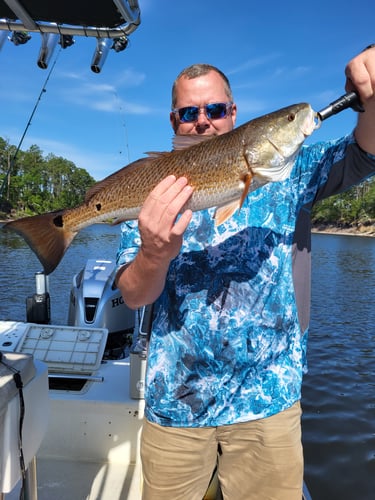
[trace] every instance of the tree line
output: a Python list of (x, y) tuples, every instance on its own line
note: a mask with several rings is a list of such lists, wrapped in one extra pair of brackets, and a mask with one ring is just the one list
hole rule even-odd
[(95, 183), (95, 179), (84, 169), (78, 167), (72, 162), (64, 158), (51, 154), (44, 156), (42, 151), (37, 145), (33, 145), (26, 151), (19, 150), (0, 137), (0, 215), (17, 217), (42, 213), (75, 206), (81, 203), (87, 190)]
[(312, 220), (313, 224), (327, 224), (342, 227), (346, 227), (362, 225), (375, 225), (375, 176), (358, 185), (354, 186), (345, 192), (335, 196), (330, 197), (317, 203), (314, 207), (312, 214)]
[[(17, 217), (38, 214), (63, 208), (70, 208), (82, 203), (86, 192), (96, 181), (85, 169), (77, 167), (72, 161), (51, 154), (44, 156), (40, 148), (36, 145), (31, 146), (28, 150), (24, 151), (19, 150), (4, 139), (0, 138), (0, 217)], [(368, 225), (375, 224), (375, 177), (352, 188), (344, 193), (319, 202), (313, 209), (312, 220), (314, 224), (330, 224), (338, 226), (352, 226), (360, 224)]]

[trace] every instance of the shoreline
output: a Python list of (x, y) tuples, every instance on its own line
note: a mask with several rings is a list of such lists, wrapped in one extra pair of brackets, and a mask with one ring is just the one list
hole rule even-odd
[(375, 237), (375, 225), (363, 225), (361, 224), (356, 227), (352, 226), (346, 227), (342, 227), (336, 226), (329, 224), (322, 224), (320, 225), (313, 225), (311, 232), (314, 234), (325, 234), (351, 236), (358, 236)]
[[(312, 224), (311, 234), (328, 234), (335, 235), (354, 236), (358, 236), (375, 237), (375, 224), (366, 225), (360, 224), (354, 228), (354, 226), (344, 227), (337, 226), (330, 224)], [(7, 219), (5, 220), (0, 220), (0, 224), (4, 224), (14, 219)]]

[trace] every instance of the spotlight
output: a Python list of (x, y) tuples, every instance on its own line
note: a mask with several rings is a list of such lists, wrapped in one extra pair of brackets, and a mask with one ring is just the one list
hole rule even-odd
[(128, 39), (124, 36), (121, 37), (113, 39), (113, 44), (111, 48), (118, 52), (125, 50), (128, 44)]
[(51, 33), (42, 33), (41, 35), (42, 39), (42, 43), (37, 62), (38, 66), (43, 69), (47, 68), (51, 57), (56, 45), (59, 38), (59, 35)]
[(16, 46), (25, 44), (26, 43), (31, 39), (31, 37), (28, 32), (24, 31), (13, 31), (11, 37), (9, 38)]
[(91, 70), (95, 73), (100, 73), (101, 70), (107, 56), (112, 43), (112, 39), (108, 38), (97, 38), (97, 45), (92, 61), (91, 66)]
[(59, 43), (63, 49), (64, 49), (71, 46), (75, 43), (74, 39), (72, 35), (61, 35), (60, 38)]

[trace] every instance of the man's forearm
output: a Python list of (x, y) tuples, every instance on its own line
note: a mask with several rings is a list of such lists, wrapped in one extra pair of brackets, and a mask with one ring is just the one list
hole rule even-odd
[(165, 284), (166, 275), (169, 267), (169, 262), (153, 261), (147, 258), (140, 249), (139, 253), (131, 263), (119, 269), (116, 278), (116, 282), (118, 287), (121, 292), (126, 305), (132, 309), (136, 309), (148, 304), (153, 303), (161, 294)]

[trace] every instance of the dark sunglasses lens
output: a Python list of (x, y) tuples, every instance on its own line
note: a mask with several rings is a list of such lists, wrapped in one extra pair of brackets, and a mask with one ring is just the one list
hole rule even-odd
[(206, 114), (209, 119), (218, 119), (226, 117), (227, 107), (226, 103), (212, 103), (214, 104), (210, 104), (206, 105)]
[(198, 119), (199, 109), (198, 107), (194, 106), (190, 106), (182, 108), (178, 109), (179, 118), (182, 123), (194, 122)]

